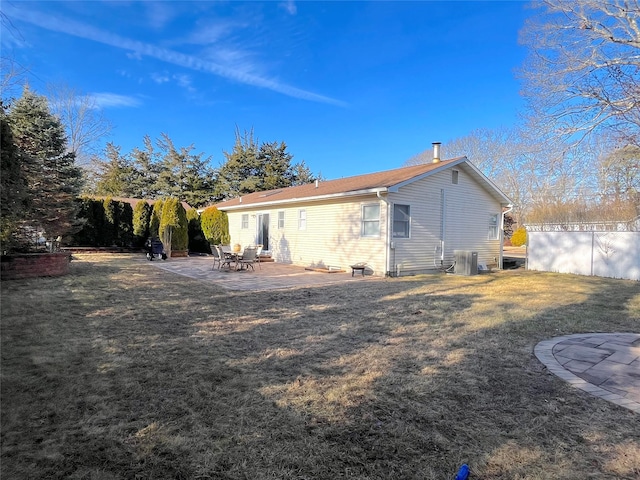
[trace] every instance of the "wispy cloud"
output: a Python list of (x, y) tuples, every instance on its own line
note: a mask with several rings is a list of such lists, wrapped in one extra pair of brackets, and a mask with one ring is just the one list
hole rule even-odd
[(102, 108), (134, 107), (139, 106), (141, 102), (137, 98), (113, 93), (103, 92), (101, 93), (94, 93), (90, 95), (94, 101), (96, 106)]
[(154, 28), (159, 29), (165, 26), (168, 22), (174, 18), (174, 13), (171, 8), (171, 2), (145, 2), (141, 3), (146, 7), (146, 18), (151, 26)]
[(158, 84), (162, 84), (166, 83), (170, 81), (170, 79), (169, 75), (165, 73), (160, 73), (154, 72), (150, 74), (152, 81)]
[(279, 4), (281, 8), (285, 9), (290, 15), (296, 15), (297, 11), (297, 7), (294, 0), (288, 0)]
[(71, 19), (42, 14), (31, 9), (18, 9), (6, 2), (3, 6), (5, 13), (45, 29), (59, 32), (107, 45), (127, 51), (131, 54), (150, 57), (170, 64), (197, 71), (206, 72), (241, 83), (274, 91), (295, 98), (340, 106), (347, 106), (344, 102), (329, 97), (288, 85), (277, 80), (229, 67), (225, 65), (150, 44), (131, 39), (78, 22)]

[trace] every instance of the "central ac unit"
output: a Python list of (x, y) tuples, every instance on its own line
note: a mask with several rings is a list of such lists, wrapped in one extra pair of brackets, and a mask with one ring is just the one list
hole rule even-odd
[(455, 262), (454, 269), (454, 273), (460, 275), (474, 275), (478, 274), (478, 253), (474, 251), (458, 250), (454, 250), (454, 256)]

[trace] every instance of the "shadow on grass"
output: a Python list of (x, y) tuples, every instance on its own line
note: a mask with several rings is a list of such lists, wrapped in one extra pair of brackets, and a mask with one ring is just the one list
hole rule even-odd
[(469, 462), (477, 478), (584, 478), (584, 472), (593, 472), (600, 478), (634, 478), (638, 472), (638, 420), (632, 413), (576, 390), (546, 372), (532, 354), (538, 340), (568, 333), (629, 330), (640, 318), (640, 290), (637, 283), (554, 275), (520, 273), (472, 278), (433, 276), (282, 291), (227, 293), (218, 288), (118, 259), (74, 264), (74, 275), (61, 280), (15, 284), (2, 292), (2, 474), (8, 478), (324, 478), (451, 479), (462, 462)]

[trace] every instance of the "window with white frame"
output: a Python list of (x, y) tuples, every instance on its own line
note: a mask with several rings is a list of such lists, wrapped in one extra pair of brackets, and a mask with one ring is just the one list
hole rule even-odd
[(495, 214), (491, 214), (489, 218), (489, 225), (488, 240), (499, 240), (499, 214)]
[(306, 228), (307, 217), (306, 216), (306, 211), (305, 209), (302, 209), (298, 210), (298, 229), (301, 230), (305, 230)]
[(459, 175), (459, 171), (457, 170), (452, 170), (452, 184), (458, 184)]
[(283, 211), (279, 211), (278, 214), (278, 229), (283, 229), (285, 226), (285, 212)]
[(410, 205), (404, 205), (394, 204), (393, 213), (393, 238), (410, 238)]
[(242, 214), (241, 219), (241, 228), (244, 229), (248, 229), (249, 225), (249, 215), (247, 214)]
[(377, 204), (362, 205), (362, 219), (361, 236), (366, 237), (374, 237), (380, 235), (380, 205)]

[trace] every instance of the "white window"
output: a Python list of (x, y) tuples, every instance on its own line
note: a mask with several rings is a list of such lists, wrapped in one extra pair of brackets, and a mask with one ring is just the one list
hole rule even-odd
[(283, 229), (285, 226), (285, 212), (283, 211), (279, 211), (278, 214), (278, 229)]
[(452, 170), (452, 184), (458, 184), (459, 171), (457, 170)]
[(305, 230), (306, 228), (306, 220), (307, 222), (306, 214), (306, 210), (302, 209), (301, 208), (298, 212), (298, 226), (299, 230)]
[(393, 215), (393, 238), (410, 238), (410, 205), (402, 205), (394, 204)]
[(378, 204), (362, 205), (362, 219), (361, 236), (366, 237), (374, 237), (380, 235), (380, 205)]
[(499, 214), (491, 214), (489, 218), (489, 225), (488, 240), (499, 240), (499, 225), (498, 221), (499, 217)]
[(248, 229), (249, 223), (249, 215), (247, 214), (242, 214), (241, 221), (241, 228), (244, 229)]

